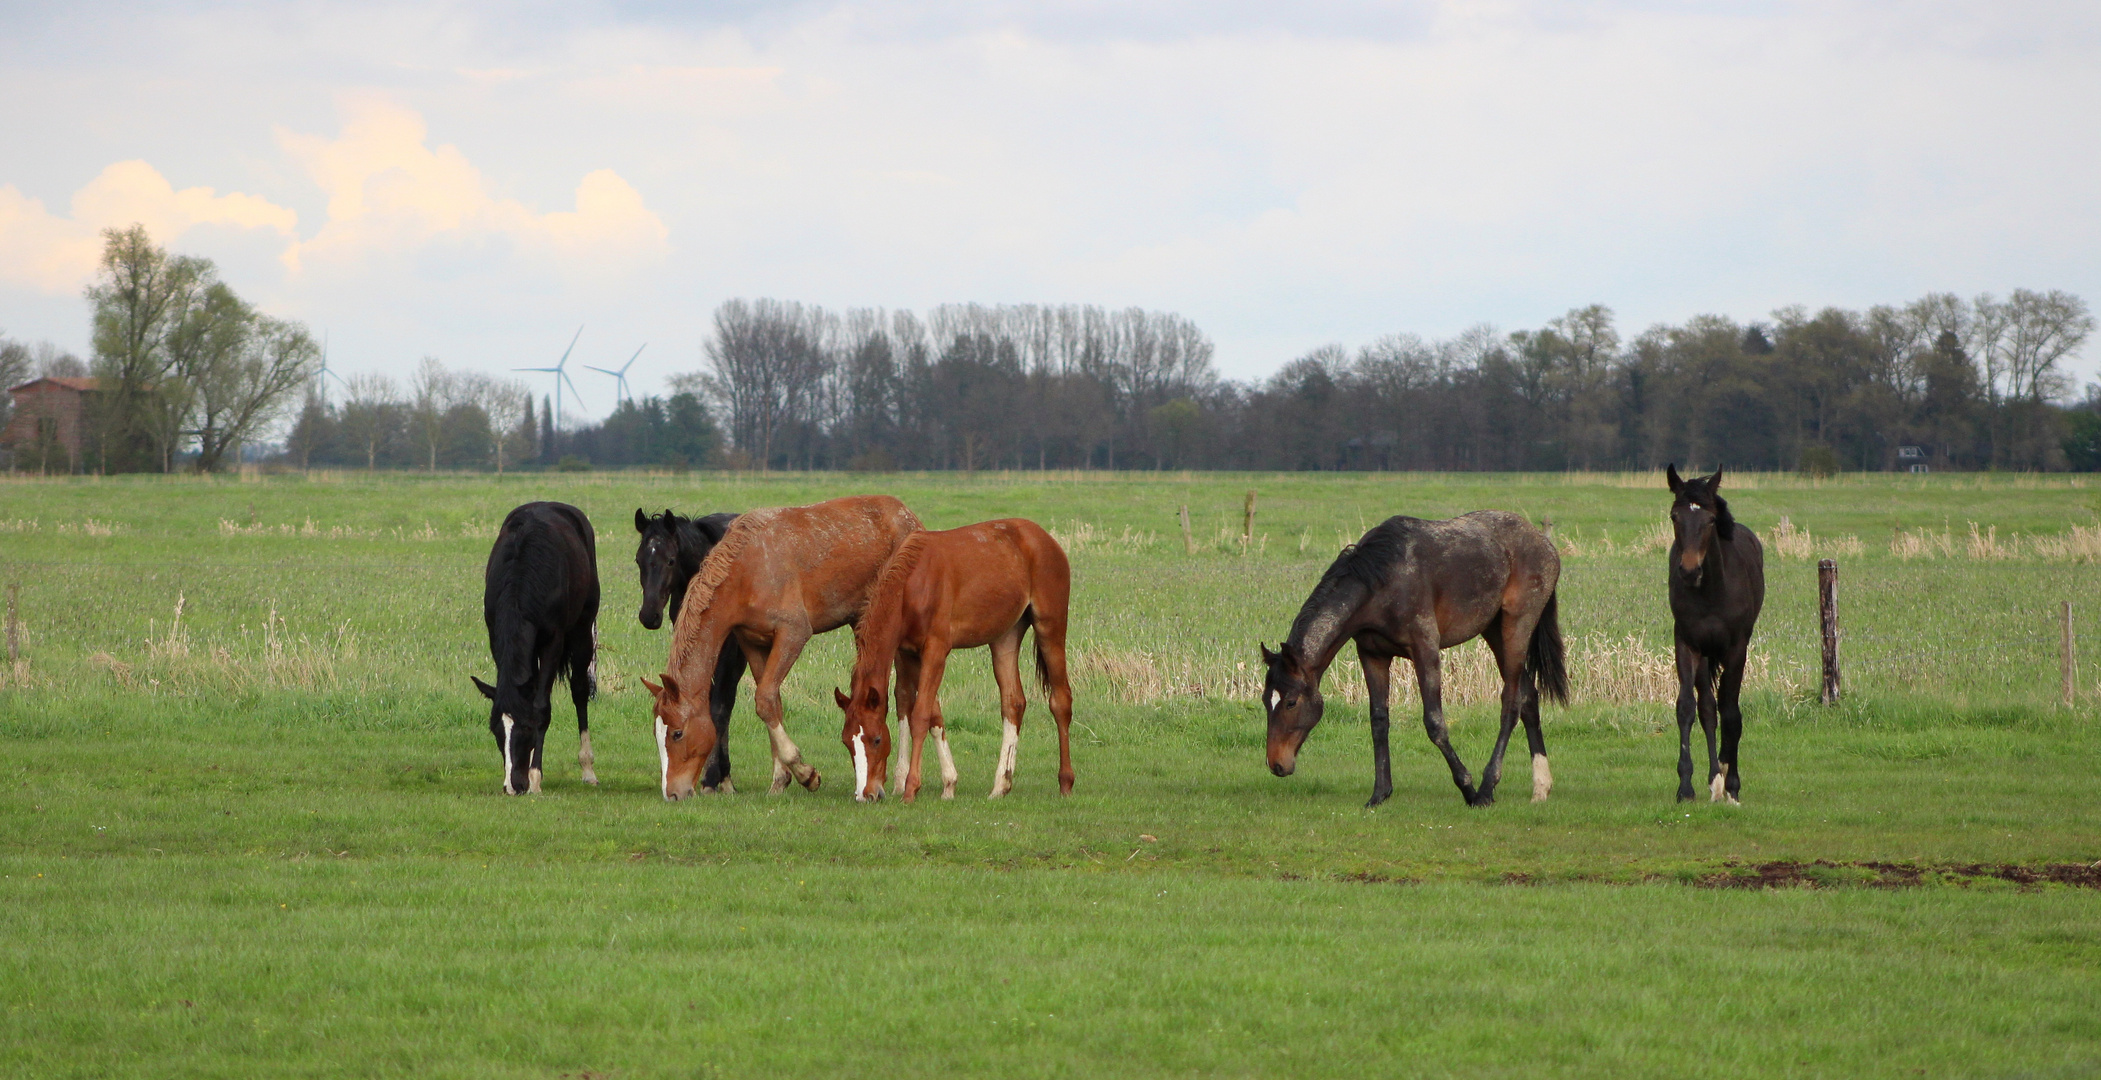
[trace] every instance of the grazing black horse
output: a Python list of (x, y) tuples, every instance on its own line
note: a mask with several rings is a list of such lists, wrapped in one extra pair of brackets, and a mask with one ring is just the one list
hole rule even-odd
[[(1739, 695), (1750, 642), (1764, 597), (1762, 546), (1750, 528), (1737, 524), (1720, 493), (1721, 469), (1707, 477), (1681, 478), (1673, 465), (1667, 467), (1667, 481), (1674, 498), (1670, 513), (1675, 535), (1669, 554), (1668, 598), (1674, 619), (1675, 658), (1680, 690), (1677, 705), (1680, 744), (1678, 801), (1694, 799), (1691, 727), (1696, 708), (1707, 738), (1710, 800), (1738, 803), (1741, 783), (1738, 753), (1742, 724)], [(1719, 754), (1716, 746), (1717, 711), (1721, 733)]]
[[(717, 513), (693, 520), (668, 510), (651, 517), (638, 507), (634, 520), (640, 539), (635, 558), (639, 570), (642, 598), (638, 619), (647, 630), (661, 627), (666, 605), (675, 624), (692, 577), (738, 515), (733, 513)], [(740, 649), (724, 649), (717, 665), (710, 692), (711, 716), (718, 736), (702, 776), (703, 791), (734, 794), (728, 750), (728, 728), (740, 681), (746, 669), (746, 658)]]
[(555, 502), (533, 502), (512, 510), (501, 526), (485, 570), (484, 616), (496, 669), (496, 684), (472, 681), (491, 702), (490, 727), (505, 761), (504, 792), (510, 794), (541, 791), (543, 743), (551, 718), (551, 688), (557, 677), (567, 675), (576, 712), (580, 738), (578, 757), (583, 781), (596, 784), (586, 708), (595, 684), (595, 621), (600, 599), (595, 556), (595, 534), (587, 517), (577, 507)]
[[(1522, 517), (1508, 512), (1480, 511), (1443, 522), (1396, 516), (1370, 530), (1331, 564), (1301, 609), (1286, 640), (1274, 654), (1265, 645), (1268, 764), (1277, 777), (1293, 773), (1297, 752), (1324, 712), (1319, 682), (1344, 644), (1355, 641), (1367, 684), (1375, 764), (1375, 784), (1368, 806), (1382, 804), (1392, 793), (1388, 739), (1389, 671), (1393, 657), (1408, 657), (1416, 669), (1427, 734), (1445, 758), (1454, 781), (1468, 805), (1492, 805), (1507, 744), (1520, 718), (1525, 725), (1532, 756), (1534, 802), (1546, 799), (1553, 783), (1541, 730), (1538, 699), (1541, 690), (1563, 703), (1567, 696), (1563, 642), (1557, 620), (1558, 555), (1550, 541)], [(1440, 651), (1478, 636), (1488, 644), (1503, 677), (1501, 730), (1478, 789), (1449, 742), (1441, 701)]]

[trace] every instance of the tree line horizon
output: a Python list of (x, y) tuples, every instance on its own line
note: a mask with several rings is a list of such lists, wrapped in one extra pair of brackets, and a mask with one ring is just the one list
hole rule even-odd
[[(522, 381), (448, 369), (426, 356), (407, 390), (382, 375), (352, 375), (330, 394), (310, 332), (252, 311), (217, 280), (208, 262), (160, 252), (137, 230), (108, 230), (102, 272), (86, 293), (94, 310), (95, 356), (83, 369), (105, 381), (102, 426), (123, 436), (98, 464), (105, 472), (220, 468), (279, 424), (286, 434), (271, 460), (288, 465), (409, 469), (668, 468), (969, 471), (1011, 469), (1525, 471), (1644, 469), (1697, 461), (1758, 470), (1825, 472), (1906, 468), (2040, 470), (2101, 469), (2101, 386), (2076, 401), (2066, 363), (2090, 339), (2096, 323), (2083, 298), (2056, 289), (1962, 298), (1948, 292), (1866, 309), (1785, 307), (1756, 322), (1703, 314), (1622, 337), (1610, 307), (1588, 304), (1532, 329), (1504, 332), (1484, 323), (1445, 339), (1393, 333), (1353, 349), (1335, 343), (1310, 350), (1263, 379), (1220, 378), (1208, 336), (1180, 314), (1082, 305), (941, 305), (927, 311), (828, 308), (779, 299), (727, 300), (716, 307), (701, 369), (672, 376), (668, 394), (621, 400), (607, 418), (562, 432)], [(81, 362), (0, 339), (0, 372), (10, 384)], [(201, 342), (219, 342), (222, 372), (199, 360)]]

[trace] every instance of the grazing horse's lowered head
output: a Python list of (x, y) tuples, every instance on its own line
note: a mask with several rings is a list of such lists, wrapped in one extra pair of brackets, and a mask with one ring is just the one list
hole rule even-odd
[(1298, 751), (1324, 714), (1324, 700), (1320, 692), (1318, 674), (1309, 673), (1288, 641), (1273, 652), (1265, 646), (1260, 647), (1266, 669), (1263, 696), (1267, 717), (1267, 758), (1270, 771), (1279, 778), (1294, 773)]
[(1699, 589), (1705, 576), (1706, 562), (1717, 541), (1729, 544), (1734, 541), (1736, 524), (1726, 501), (1719, 493), (1722, 477), (1721, 468), (1709, 476), (1686, 479), (1677, 474), (1674, 464), (1667, 467), (1667, 483), (1675, 498), (1670, 513), (1674, 534), (1672, 550), (1672, 567), (1692, 588)]
[(641, 680), (653, 697), (655, 739), (659, 748), (663, 796), (668, 801), (678, 801), (693, 796), (703, 763), (714, 753), (718, 731), (705, 711), (707, 701), (704, 693), (696, 697), (697, 703), (688, 701), (675, 676), (665, 673), (661, 685)]
[(859, 803), (883, 799), (892, 749), (887, 734), (888, 696), (880, 685), (868, 685), (854, 698), (835, 687), (835, 701), (845, 714), (842, 740), (852, 760), (855, 771), (854, 799)]
[(534, 705), (531, 683), (506, 681), (499, 674), (499, 685), (493, 686), (475, 677), (470, 678), (479, 691), (491, 702), (490, 729), (498, 744), (504, 760), (504, 793), (512, 794), (538, 791), (537, 765), (551, 719), (551, 702), (545, 699)]

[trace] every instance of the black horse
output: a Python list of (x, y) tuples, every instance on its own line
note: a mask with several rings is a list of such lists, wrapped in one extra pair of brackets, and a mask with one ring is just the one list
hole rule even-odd
[[(1738, 753), (1742, 724), (1739, 696), (1749, 644), (1764, 598), (1762, 546), (1750, 528), (1737, 524), (1719, 490), (1723, 472), (1683, 480), (1672, 465), (1667, 468), (1667, 482), (1674, 499), (1670, 513), (1675, 537), (1669, 552), (1668, 591), (1674, 622), (1675, 657), (1679, 684), (1677, 708), (1680, 744), (1678, 801), (1694, 799), (1691, 728), (1696, 708), (1708, 744), (1710, 801), (1738, 802), (1742, 784)], [(1719, 715), (1720, 746), (1717, 754), (1717, 711)]]
[[(1388, 738), (1389, 671), (1393, 657), (1410, 658), (1416, 670), (1427, 735), (1443, 754), (1455, 783), (1468, 805), (1491, 805), (1513, 728), (1522, 718), (1533, 758), (1533, 801), (1544, 801), (1553, 786), (1539, 716), (1539, 692), (1567, 701), (1563, 642), (1557, 620), (1558, 553), (1542, 533), (1517, 514), (1484, 510), (1443, 522), (1396, 516), (1370, 530), (1331, 564), (1303, 606), (1285, 642), (1273, 653), (1264, 646), (1269, 769), (1277, 776), (1291, 775), (1299, 748), (1323, 714), (1320, 680), (1344, 644), (1355, 641), (1367, 684), (1376, 779), (1368, 807), (1383, 803), (1392, 792)], [(1441, 700), (1440, 651), (1480, 635), (1498, 661), (1503, 684), (1500, 734), (1477, 789), (1449, 741)]]
[(583, 781), (596, 784), (586, 708), (595, 684), (595, 621), (600, 599), (593, 526), (578, 508), (563, 503), (535, 502), (516, 507), (503, 521), (485, 569), (484, 618), (496, 667), (496, 685), (472, 680), (491, 704), (490, 727), (505, 761), (504, 793), (541, 792), (543, 740), (551, 723), (551, 688), (557, 677), (568, 677), (581, 739), (578, 756)]
[[(675, 624), (692, 577), (738, 515), (733, 513), (718, 513), (692, 520), (668, 510), (651, 517), (638, 507), (634, 520), (640, 539), (635, 558), (639, 570), (642, 600), (638, 618), (644, 629), (655, 630), (662, 626), (666, 604)], [(724, 649), (718, 662), (710, 691), (711, 714), (718, 737), (702, 776), (703, 791), (734, 794), (728, 750), (728, 728), (740, 681), (746, 669), (746, 658), (740, 649)]]

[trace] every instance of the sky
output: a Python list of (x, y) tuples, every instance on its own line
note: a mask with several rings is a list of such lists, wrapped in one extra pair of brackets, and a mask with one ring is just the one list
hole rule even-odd
[[(629, 379), (639, 395), (700, 366), (713, 308), (733, 296), (922, 310), (944, 302), (1090, 304), (1178, 311), (1208, 331), (1224, 375), (1258, 379), (1311, 348), (1405, 331), (1438, 338), (1483, 322), (1520, 330), (1592, 302), (1614, 308), (1624, 335), (1707, 312), (1758, 320), (1782, 305), (1863, 307), (1937, 293), (2063, 288), (2101, 305), (2101, 7), (2090, 3), (1786, 2), (1023, 2), (46, 4), (0, 2), (0, 331), (87, 352), (87, 303), (102, 227), (140, 222), (174, 251), (211, 257), (242, 296), (327, 336), (333, 368), (408, 376), (422, 356), (485, 372), (552, 364), (580, 327), (575, 363), (617, 368), (641, 347)], [(580, 371), (583, 413), (611, 408), (611, 379)], [(2091, 344), (2073, 370), (2089, 381), (2101, 349)]]

